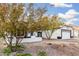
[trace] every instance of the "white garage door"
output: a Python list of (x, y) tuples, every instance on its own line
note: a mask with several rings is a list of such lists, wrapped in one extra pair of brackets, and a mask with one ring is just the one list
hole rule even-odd
[(70, 39), (70, 31), (62, 31), (62, 39)]

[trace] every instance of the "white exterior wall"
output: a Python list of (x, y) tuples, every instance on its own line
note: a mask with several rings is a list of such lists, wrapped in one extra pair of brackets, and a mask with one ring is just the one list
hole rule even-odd
[(71, 29), (71, 36), (74, 36), (74, 31), (75, 30)]
[[(42, 38), (43, 37), (43, 38), (46, 38), (45, 30), (44, 32), (43, 30), (42, 35), (42, 37), (40, 37), (35, 37), (37, 36), (37, 32), (34, 32), (32, 37), (31, 35), (31, 38), (23, 38), (22, 43), (25, 42), (37, 42), (42, 41)], [(54, 31), (52, 35), (51, 39), (57, 39), (57, 37), (61, 37), (61, 29), (70, 30), (71, 30), (71, 36), (73, 36), (73, 29), (71, 27), (67, 27), (65, 26), (61, 28)], [(74, 31), (74, 35), (77, 36), (78, 36), (78, 31)], [(16, 38), (12, 39), (14, 40), (13, 43), (16, 42), (16, 40), (15, 42)], [(51, 32), (49, 29), (49, 34)]]
[(74, 30), (74, 37), (77, 38), (78, 38), (78, 34), (79, 36), (78, 31), (79, 30)]
[[(54, 31), (51, 38), (54, 39), (52, 38), (57, 39), (57, 36), (60, 36), (61, 38), (61, 29), (58, 29)], [(42, 33), (42, 37), (45, 38), (46, 38), (46, 35), (44, 30)], [(49, 29), (49, 34), (51, 32)]]
[[(42, 41), (42, 37), (39, 37), (31, 36), (31, 38), (23, 38), (23, 41), (22, 39), (21, 43), (30, 42), (38, 42)], [(17, 42), (16, 41), (16, 39), (15, 36), (12, 42), (13, 43)], [(6, 37), (6, 39), (7, 39), (7, 38)], [(8, 42), (8, 41), (7, 40), (7, 42)]]
[(24, 38), (22, 42), (37, 42), (42, 41), (42, 37), (37, 37), (33, 36), (35, 37), (32, 36), (31, 38)]
[(33, 36), (37, 37), (37, 32), (35, 32), (34, 31)]
[(64, 27), (60, 29), (72, 30), (71, 31), (71, 36), (75, 35), (74, 34), (73, 32), (74, 32), (73, 28), (64, 26)]
[(72, 30), (72, 31), (74, 30), (70, 27), (65, 26), (60, 29)]
[(54, 39), (52, 38), (57, 39), (57, 37), (61, 37), (61, 29), (58, 29), (54, 31), (51, 38)]
[[(65, 26), (61, 28), (54, 31), (52, 35), (51, 39), (57, 39), (57, 37), (61, 37), (61, 29), (70, 30), (71, 30), (71, 36), (73, 36), (73, 29), (70, 27)], [(42, 33), (42, 37), (45, 38), (46, 38), (46, 35), (44, 31)], [(51, 32), (49, 29), (49, 34)], [(69, 37), (68, 39), (70, 39)]]

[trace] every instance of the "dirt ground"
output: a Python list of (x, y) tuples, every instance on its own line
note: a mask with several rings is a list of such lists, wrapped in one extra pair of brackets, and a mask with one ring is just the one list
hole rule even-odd
[(26, 47), (23, 53), (30, 53), (35, 56), (35, 54), (36, 56), (38, 52), (41, 51), (45, 51), (46, 52), (48, 56), (79, 56), (79, 40), (77, 39), (70, 39), (72, 40), (68, 39), (70, 40), (43, 40), (42, 42), (30, 43), (25, 44)]
[[(21, 52), (24, 53), (30, 53), (34, 56), (37, 56), (37, 53), (40, 51), (45, 51), (46, 52), (48, 56), (79, 56), (79, 39), (69, 39), (67, 40), (44, 40), (40, 42), (27, 43), (23, 43), (25, 47), (24, 51)], [(1, 53), (3, 49), (6, 45), (4, 44), (0, 41), (0, 55), (3, 55)]]

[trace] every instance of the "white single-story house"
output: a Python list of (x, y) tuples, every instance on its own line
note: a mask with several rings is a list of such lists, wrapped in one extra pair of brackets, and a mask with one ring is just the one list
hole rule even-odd
[[(61, 39), (61, 40), (65, 39), (78, 38), (79, 36), (79, 27), (75, 26), (65, 25), (56, 30), (52, 33), (51, 39)], [(46, 36), (45, 31), (41, 31), (39, 32), (35, 32), (27, 33), (23, 39), (22, 42), (36, 42), (44, 40), (41, 38), (46, 38)], [(50, 29), (49, 32), (50, 34)], [(14, 39), (14, 41), (15, 41), (15, 40)]]
[[(52, 33), (51, 39), (67, 39), (78, 38), (79, 36), (79, 27), (77, 26), (67, 25), (65, 25), (56, 30)], [(27, 39), (28, 37), (27, 41), (31, 42), (42, 41), (42, 38), (46, 38), (46, 36), (45, 31), (39, 31), (41, 32), (36, 32), (28, 33), (26, 37)], [(50, 29), (49, 32), (50, 34)]]
[[(51, 37), (51, 39), (70, 39), (73, 35), (73, 28), (70, 26), (64, 26), (54, 31)], [(42, 36), (45, 38), (46, 37), (44, 31)]]
[[(52, 33), (51, 39), (70, 39), (75, 37), (78, 38), (79, 36), (78, 37), (79, 33), (79, 32), (76, 28), (76, 27), (65, 25), (60, 28), (56, 30)], [(46, 36), (45, 31), (41, 31), (43, 32), (38, 32), (28, 33), (27, 37), (32, 38), (30, 37), (35, 36), (37, 39), (37, 37), (46, 38)], [(50, 29), (49, 32), (50, 34)]]

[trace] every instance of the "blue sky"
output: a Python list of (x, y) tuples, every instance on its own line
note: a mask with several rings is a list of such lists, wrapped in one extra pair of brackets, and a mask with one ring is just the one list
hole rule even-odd
[(70, 24), (77, 25), (79, 26), (79, 3), (58, 3), (60, 4), (56, 3), (49, 3), (51, 4), (47, 3), (37, 3), (33, 5), (36, 7), (44, 7), (45, 6), (47, 10), (46, 14), (49, 15), (59, 15), (57, 16), (61, 17), (62, 20), (63, 18), (63, 22), (64, 20), (66, 24)]

